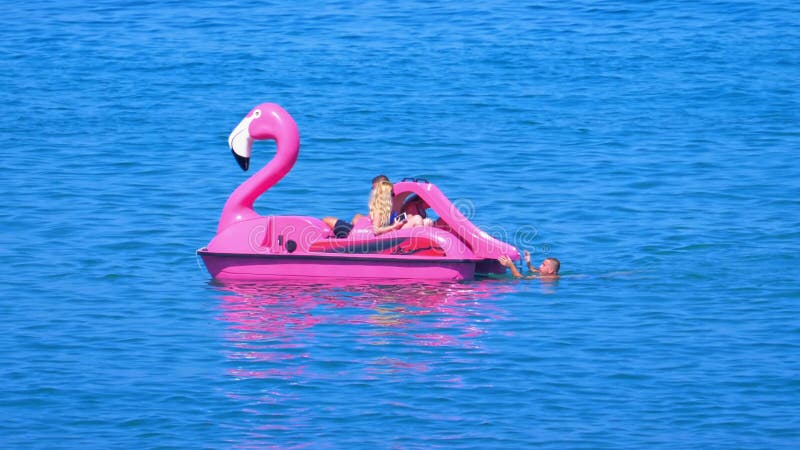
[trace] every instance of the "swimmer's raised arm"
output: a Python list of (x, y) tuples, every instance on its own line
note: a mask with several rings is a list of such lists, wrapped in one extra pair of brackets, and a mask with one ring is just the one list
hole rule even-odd
[(531, 256), (529, 251), (525, 249), (524, 253), (525, 261), (527, 265), (528, 270), (531, 272), (539, 272), (539, 269), (534, 268), (531, 263)]
[(513, 276), (517, 278), (523, 278), (523, 275), (519, 271), (513, 261), (508, 256), (504, 255), (496, 259), (503, 266), (508, 268)]

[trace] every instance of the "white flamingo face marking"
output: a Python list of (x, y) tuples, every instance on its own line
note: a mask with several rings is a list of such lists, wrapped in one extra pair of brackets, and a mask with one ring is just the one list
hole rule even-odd
[(234, 129), (229, 136), (228, 140), (231, 150), (237, 155), (243, 158), (249, 158), (252, 152), (252, 146), (254, 141), (249, 132), (249, 128), (252, 121), (261, 117), (261, 109), (255, 109), (252, 113), (244, 118)]

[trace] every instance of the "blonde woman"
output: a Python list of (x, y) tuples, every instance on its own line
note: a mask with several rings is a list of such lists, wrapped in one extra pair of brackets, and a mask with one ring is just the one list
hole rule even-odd
[[(332, 229), (333, 234), (337, 238), (346, 238), (352, 230), (354, 226), (364, 215), (360, 213), (354, 215), (353, 219), (349, 222), (333, 217), (325, 217), (321, 220)], [(391, 184), (388, 177), (385, 175), (378, 175), (372, 179), (372, 188), (370, 198), (372, 198), (372, 194), (376, 189), (380, 183), (385, 182)], [(394, 205), (394, 199), (392, 199), (393, 204), (392, 213), (389, 217), (393, 223), (396, 212), (399, 208), (398, 205)]]
[(388, 180), (382, 180), (375, 184), (370, 196), (369, 203), (369, 217), (373, 227), (373, 231), (375, 235), (379, 235), (402, 228), (406, 221), (394, 221), (393, 206), (393, 186)]

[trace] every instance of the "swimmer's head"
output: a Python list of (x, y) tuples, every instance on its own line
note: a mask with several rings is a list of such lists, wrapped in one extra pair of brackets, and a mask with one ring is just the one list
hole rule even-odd
[(560, 261), (556, 258), (551, 257), (545, 259), (542, 263), (539, 268), (541, 275), (557, 275), (560, 269)]

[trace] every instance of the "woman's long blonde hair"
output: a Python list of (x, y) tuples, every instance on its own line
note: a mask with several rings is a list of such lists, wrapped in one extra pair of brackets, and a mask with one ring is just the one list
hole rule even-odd
[(385, 226), (389, 224), (392, 210), (392, 199), (393, 185), (388, 181), (382, 181), (371, 191), (369, 202), (369, 213), (374, 225), (381, 226)]

